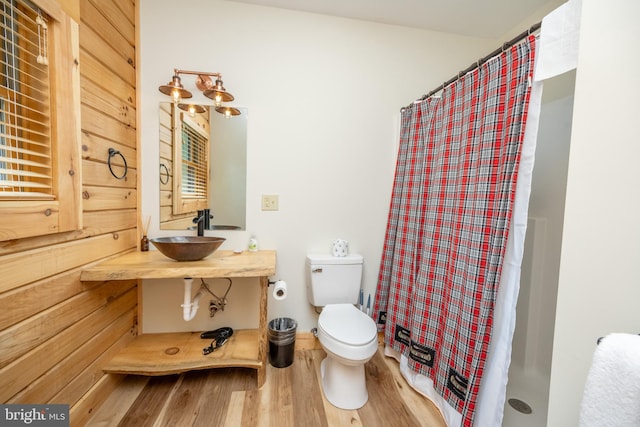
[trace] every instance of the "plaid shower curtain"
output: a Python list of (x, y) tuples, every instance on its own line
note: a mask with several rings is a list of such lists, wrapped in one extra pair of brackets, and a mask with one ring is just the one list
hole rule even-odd
[(435, 390), (461, 415), (463, 426), (471, 426), (492, 328), (493, 310), (509, 228), (533, 71), (536, 38), (530, 35), (525, 41), (510, 48), (445, 88), (440, 97), (427, 99), (402, 110), (400, 144), (384, 248), (379, 273), (374, 310), (380, 328), (384, 329), (386, 344), (407, 357), (412, 370), (433, 380)]

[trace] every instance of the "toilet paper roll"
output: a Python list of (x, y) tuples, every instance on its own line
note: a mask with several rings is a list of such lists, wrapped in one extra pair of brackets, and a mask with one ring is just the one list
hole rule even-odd
[(273, 296), (275, 300), (284, 300), (287, 296), (287, 286), (286, 282), (282, 280), (277, 280), (274, 285)]

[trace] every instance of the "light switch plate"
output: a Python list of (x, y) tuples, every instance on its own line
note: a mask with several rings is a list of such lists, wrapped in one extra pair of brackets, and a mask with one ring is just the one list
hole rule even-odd
[(279, 208), (279, 200), (278, 195), (262, 195), (262, 210), (265, 211), (277, 211)]

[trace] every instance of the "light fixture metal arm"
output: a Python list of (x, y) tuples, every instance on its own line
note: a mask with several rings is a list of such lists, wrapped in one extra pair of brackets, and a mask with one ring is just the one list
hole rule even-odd
[[(180, 109), (187, 111), (192, 115), (196, 113), (204, 113), (204, 108), (199, 111), (195, 105), (181, 103), (182, 99), (192, 97), (192, 93), (183, 87), (179, 74), (196, 75), (195, 85), (202, 92), (204, 96), (213, 100), (216, 111), (223, 114), (228, 118), (235, 115), (239, 115), (240, 111), (231, 107), (221, 108), (223, 102), (231, 102), (235, 98), (224, 88), (221, 73), (215, 72), (206, 72), (180, 69), (174, 68), (174, 74), (171, 81), (165, 85), (159, 86), (159, 91), (166, 95), (171, 96)], [(215, 82), (210, 78), (215, 76)]]
[(197, 75), (214, 76), (219, 78), (221, 75), (220, 73), (204, 72), (188, 70), (174, 69), (174, 74), (184, 74)]

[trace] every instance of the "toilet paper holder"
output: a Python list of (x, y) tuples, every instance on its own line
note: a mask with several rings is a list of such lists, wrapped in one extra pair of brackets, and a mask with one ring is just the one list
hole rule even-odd
[(275, 287), (273, 293), (273, 297), (277, 300), (282, 300), (286, 298), (287, 296), (287, 285), (285, 281), (279, 279), (279, 280), (274, 281), (268, 280), (268, 286), (275, 285)]

